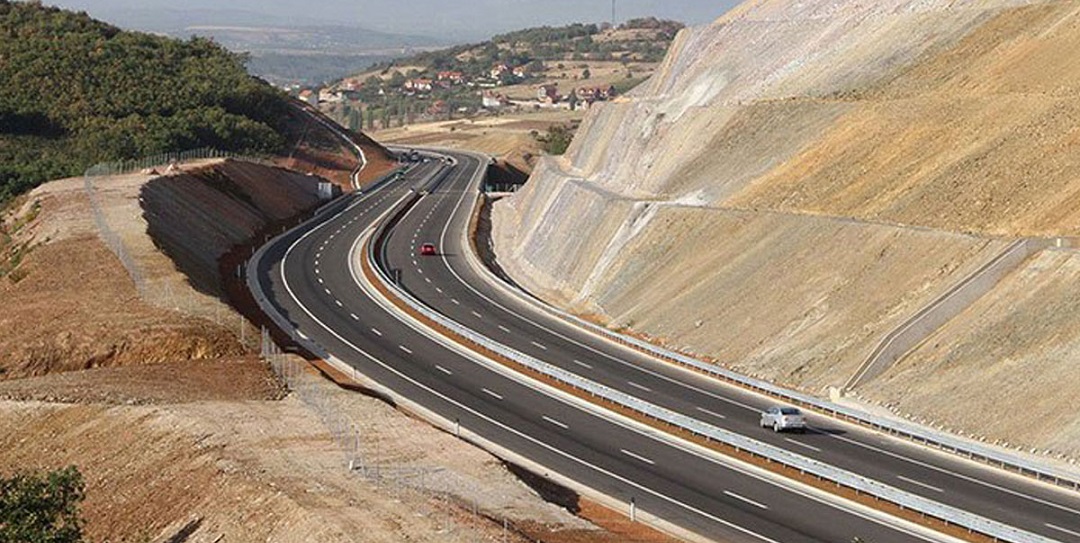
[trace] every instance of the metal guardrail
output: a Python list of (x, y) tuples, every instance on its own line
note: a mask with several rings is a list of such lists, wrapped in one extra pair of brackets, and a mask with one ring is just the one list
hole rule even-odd
[[(859, 409), (847, 407), (770, 383), (766, 381), (745, 376), (717, 365), (702, 361), (631, 336), (625, 335), (588, 321), (550, 305), (531, 294), (505, 282), (480, 262), (472, 251), (467, 251), (466, 258), (482, 275), (486, 275), (491, 281), (543, 311), (623, 345), (763, 394), (838, 418), (974, 460), (1074, 490), (1080, 490), (1080, 474), (1059, 469), (1019, 457), (1013, 454), (918, 425), (892, 420), (881, 420)], [(468, 232), (464, 236), (467, 243)], [(465, 247), (472, 247), (468, 242)]]
[(547, 308), (553, 313), (612, 340), (660, 358), (674, 362), (712, 376), (773, 397), (839, 418), (965, 457), (1076, 490), (1080, 490), (1080, 479), (1074, 474), (1020, 458), (1014, 455), (913, 424), (896, 421), (877, 420), (860, 410), (825, 401), (813, 396), (784, 388), (762, 380), (744, 376), (730, 370), (678, 353), (657, 346), (637, 338), (617, 333), (554, 308)]
[(589, 380), (490, 339), (433, 310), (396, 285), (377, 261), (376, 252), (394, 215), (400, 215), (415, 202), (415, 198), (392, 215), (391, 220), (379, 226), (371, 236), (364, 255), (382, 286), (392, 292), (414, 311), (469, 342), (567, 386), (641, 414), (652, 419), (681, 428), (693, 434), (757, 456), (836, 484), (962, 528), (1000, 540), (1018, 543), (1052, 543), (1054, 540), (914, 494), (775, 446), (746, 437), (700, 421)]
[[(566, 385), (627, 408), (659, 421), (680, 427), (694, 434), (761, 457), (906, 508), (1000, 540), (1018, 543), (1052, 543), (1053, 540), (939, 503), (803, 456), (696, 420), (580, 377), (568, 371), (531, 357), (480, 335), (432, 310), (392, 284), (385, 272), (375, 261), (375, 244), (369, 242), (365, 255), (383, 286), (398, 294), (404, 302), (419, 313), (465, 339)], [(278, 326), (315, 354), (330, 358), (326, 350), (291, 326), (266, 298), (254, 267), (272, 244), (267, 243), (250, 260), (247, 282), (258, 303)], [(383, 225), (372, 235), (372, 239), (380, 239)]]

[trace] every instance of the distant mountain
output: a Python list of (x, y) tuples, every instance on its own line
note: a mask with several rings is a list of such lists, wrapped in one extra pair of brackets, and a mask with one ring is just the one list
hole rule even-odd
[[(174, 21), (182, 21), (181, 27), (210, 24), (314, 26), (331, 25), (361, 26), (399, 34), (419, 34), (457, 43), (482, 40), (492, 35), (523, 28), (547, 25), (559, 26), (575, 22), (610, 22), (612, 15), (610, 0), (550, 0), (543, 2), (524, 0), (475, 0), (452, 2), (441, 0), (320, 0), (317, 4), (285, 0), (184, 0), (182, 13), (177, 13), (177, 0), (45, 0), (68, 8), (86, 10), (96, 17), (112, 21), (126, 28), (160, 31), (175, 30)], [(731, 0), (616, 0), (615, 20), (620, 23), (630, 19), (652, 16), (698, 24), (710, 22), (740, 1)], [(205, 12), (215, 12), (216, 21), (206, 19)]]
[(196, 36), (212, 39), (231, 51), (250, 54), (251, 60), (247, 66), (252, 73), (278, 86), (313, 85), (335, 80), (366, 69), (373, 64), (445, 46), (443, 42), (426, 36), (376, 31), (359, 26), (345, 25), (314, 17), (288, 17), (241, 9), (179, 9), (142, 7), (136, 8), (121, 7), (115, 2), (105, 1), (93, 7), (93, 13), (106, 18), (119, 26), (183, 39)]
[(210, 38), (234, 51), (258, 54), (266, 52), (318, 52), (338, 55), (384, 53), (395, 51), (408, 53), (408, 49), (437, 47), (444, 44), (432, 38), (384, 33), (358, 27), (338, 26), (316, 26), (233, 24), (218, 22), (213, 24), (188, 25), (181, 29), (167, 32), (176, 37), (187, 37), (191, 35)]

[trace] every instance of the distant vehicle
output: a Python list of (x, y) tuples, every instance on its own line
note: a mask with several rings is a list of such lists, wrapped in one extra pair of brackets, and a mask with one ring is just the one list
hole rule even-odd
[(794, 430), (805, 431), (806, 425), (804, 417), (801, 411), (797, 408), (776, 406), (770, 408), (761, 414), (760, 426), (764, 428), (772, 427), (775, 432), (781, 432), (787, 430)]
[(433, 256), (437, 254), (436, 247), (433, 243), (425, 243), (421, 245), (420, 254), (424, 256)]

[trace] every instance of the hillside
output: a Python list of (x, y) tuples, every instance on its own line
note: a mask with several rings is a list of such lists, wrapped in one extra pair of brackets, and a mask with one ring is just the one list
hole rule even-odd
[(1080, 319), (1073, 293), (1080, 263), (1073, 238), (1080, 236), (1080, 217), (1071, 202), (1078, 191), (1080, 70), (1069, 60), (1080, 44), (1080, 3), (1001, 0), (959, 4), (945, 0), (831, 1), (752, 0), (709, 26), (682, 32), (653, 78), (621, 100), (592, 109), (566, 156), (542, 162), (522, 192), (497, 204), (492, 212), (499, 263), (525, 286), (551, 301), (684, 350), (712, 357), (737, 370), (820, 395), (847, 383), (886, 335), (1020, 239), (1030, 236), (1061, 238), (1023, 262), (879, 376), (857, 386), (854, 394), (903, 416), (930, 421), (972, 435), (1080, 458), (1080, 423), (1058, 412), (1080, 392), (1072, 362), (1080, 353)]
[[(684, 26), (680, 23), (647, 18), (632, 20), (615, 28), (586, 24), (528, 29), (496, 36), (489, 41), (437, 50), (387, 62), (328, 87), (317, 98), (326, 110), (346, 125), (371, 130), (497, 113), (507, 110), (532, 111), (539, 109), (584, 109), (596, 102), (609, 100), (630, 90), (651, 75), (677, 33)], [(537, 90), (551, 85), (547, 93), (541, 96)]]
[(85, 16), (33, 3), (0, 0), (0, 203), (47, 180), (77, 175), (96, 162), (136, 158), (155, 154), (204, 147), (254, 154), (274, 153), (284, 148), (286, 97), (246, 73), (243, 60), (210, 41), (196, 38), (184, 41), (125, 31)]

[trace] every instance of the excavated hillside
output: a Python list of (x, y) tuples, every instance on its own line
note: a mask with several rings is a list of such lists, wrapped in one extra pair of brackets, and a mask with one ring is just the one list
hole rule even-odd
[(1080, 271), (1080, 254), (1069, 248), (1080, 233), (1080, 169), (1080, 65), (1072, 61), (1080, 47), (1080, 2), (1026, 0), (880, 0), (751, 0), (709, 26), (682, 32), (658, 74), (629, 96), (591, 111), (567, 155), (541, 163), (523, 190), (493, 208), (494, 245), (501, 266), (527, 288), (556, 303), (689, 352), (710, 356), (737, 370), (817, 394), (849, 383), (885, 336), (1022, 238), (1056, 238), (995, 280), (975, 281), (983, 290), (896, 362), (854, 388), (859, 395), (907, 416), (934, 421), (969, 434), (1080, 457), (1080, 421), (1061, 412), (1080, 392), (1080, 378), (1070, 365), (1080, 354), (1080, 302), (1073, 287)]

